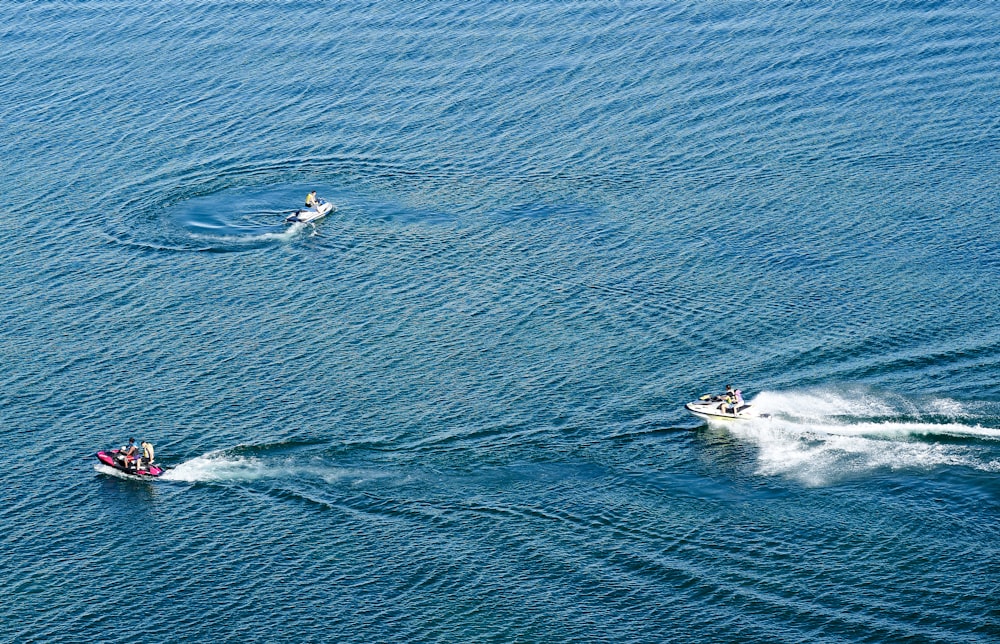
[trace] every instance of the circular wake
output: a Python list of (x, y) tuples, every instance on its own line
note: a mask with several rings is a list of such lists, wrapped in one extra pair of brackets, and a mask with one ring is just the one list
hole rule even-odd
[(301, 202), (301, 196), (290, 188), (270, 188), (233, 194), (227, 192), (205, 196), (178, 203), (168, 211), (167, 216), (174, 230), (186, 241), (218, 251), (231, 251), (251, 249), (274, 243), (286, 242), (307, 231), (314, 231), (315, 227), (302, 223), (286, 224), (285, 219), (295, 211), (294, 206)]

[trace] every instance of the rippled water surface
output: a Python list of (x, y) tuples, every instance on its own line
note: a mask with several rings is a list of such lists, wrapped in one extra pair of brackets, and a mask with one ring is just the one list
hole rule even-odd
[[(6, 444), (0, 500), (0, 641), (222, 641), (994, 642), (1000, 640), (1000, 286), (1000, 40), (1000, 15), (990, 3), (498, 2), (371, 3), (0, 2), (0, 380), (0, 436)], [(98, 464), (93, 453), (133, 437), (154, 442), (166, 475), (152, 483), (129, 480)], [(684, 403), (735, 382), (764, 417), (710, 425), (684, 412)], [(338, 207), (317, 225), (284, 224), (311, 188)]]

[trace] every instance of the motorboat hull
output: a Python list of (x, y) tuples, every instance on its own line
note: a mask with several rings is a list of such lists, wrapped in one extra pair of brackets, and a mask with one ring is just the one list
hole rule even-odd
[(311, 223), (320, 220), (335, 210), (333, 204), (325, 201), (312, 208), (299, 210), (285, 219), (285, 223)]
[(753, 405), (749, 404), (745, 404), (739, 407), (734, 411), (729, 411), (721, 400), (698, 400), (686, 404), (685, 409), (694, 415), (705, 420), (714, 421), (735, 421), (751, 419), (760, 417)]

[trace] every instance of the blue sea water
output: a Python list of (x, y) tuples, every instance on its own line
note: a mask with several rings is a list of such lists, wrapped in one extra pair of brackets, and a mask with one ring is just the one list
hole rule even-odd
[[(0, 458), (0, 641), (433, 642), (998, 642), (1000, 634), (1000, 11), (990, 2), (375, 2), (0, 1), (0, 438), (7, 447)], [(167, 473), (154, 483), (126, 480), (99, 466), (93, 454), (133, 437), (153, 442)], [(733, 382), (769, 417), (744, 423), (706, 424), (684, 412), (683, 403)], [(311, 188), (339, 206), (316, 226), (282, 224)]]

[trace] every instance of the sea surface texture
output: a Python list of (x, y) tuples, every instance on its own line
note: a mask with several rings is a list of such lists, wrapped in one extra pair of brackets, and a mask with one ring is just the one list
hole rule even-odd
[[(996, 643), (1000, 638), (1000, 14), (994, 2), (632, 2), (241, 2), (0, 0), (0, 575), (1, 642), (501, 642)], [(153, 442), (166, 475), (152, 482), (117, 476), (93, 456), (130, 438)], [(684, 404), (731, 382), (766, 417), (711, 425), (686, 412)], [(283, 224), (312, 188), (338, 208), (317, 224)]]

